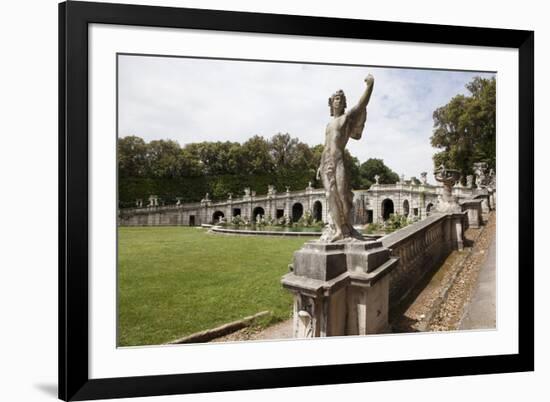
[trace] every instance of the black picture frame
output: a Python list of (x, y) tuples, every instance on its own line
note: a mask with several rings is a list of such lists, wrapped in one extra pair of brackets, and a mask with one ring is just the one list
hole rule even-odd
[[(81, 400), (298, 386), (529, 371), (534, 370), (534, 65), (534, 32), (529, 31), (359, 20), (192, 9), (70, 1), (59, 5), (59, 398), (66, 400)], [(88, 320), (88, 172), (88, 25), (92, 23), (259, 33), (312, 36), (513, 48), (519, 51), (519, 231), (519, 313), (518, 354), (335, 365), (203, 373), (96, 379), (89, 379)]]

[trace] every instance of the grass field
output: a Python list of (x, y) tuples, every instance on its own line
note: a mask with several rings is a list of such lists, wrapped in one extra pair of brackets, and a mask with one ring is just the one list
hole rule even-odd
[(247, 237), (210, 234), (203, 229), (188, 227), (120, 227), (119, 231), (118, 266), (118, 346), (128, 346), (161, 344), (203, 330), (218, 326), (264, 310), (272, 311), (271, 323), (291, 317), (291, 295), (280, 286), (281, 276), (286, 273), (294, 251), (300, 248), (308, 238), (259, 237), (253, 236)]

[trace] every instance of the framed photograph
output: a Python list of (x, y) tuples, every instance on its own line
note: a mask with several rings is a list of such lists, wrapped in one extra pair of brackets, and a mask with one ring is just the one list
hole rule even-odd
[(59, 5), (59, 397), (66, 401), (528, 371), (534, 370), (534, 198), (534, 32), (526, 31), (70, 1)]

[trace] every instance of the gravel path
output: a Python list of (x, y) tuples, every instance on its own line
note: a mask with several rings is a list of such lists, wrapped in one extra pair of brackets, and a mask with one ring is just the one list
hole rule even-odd
[(496, 328), (496, 237), (493, 236), (486, 259), (480, 270), (476, 287), (472, 298), (470, 302), (466, 307), (465, 312), (460, 324), (460, 330)]
[(232, 342), (239, 341), (262, 340), (272, 340), (292, 338), (292, 319), (290, 319), (270, 326), (262, 330), (262, 329), (255, 327), (248, 327), (223, 337), (215, 339), (211, 342)]
[[(479, 272), (484, 265), (488, 258), (494, 261), (495, 257), (495, 247), (488, 247), (494, 242), (495, 234), (495, 214), (490, 214), (485, 228), (476, 242), (471, 252), (464, 262), (460, 272), (450, 288), (445, 299), (438, 310), (429, 326), (429, 330), (437, 331), (456, 330), (460, 328), (460, 324), (466, 308), (472, 298), (477, 287)], [(493, 304), (496, 302), (493, 297)]]

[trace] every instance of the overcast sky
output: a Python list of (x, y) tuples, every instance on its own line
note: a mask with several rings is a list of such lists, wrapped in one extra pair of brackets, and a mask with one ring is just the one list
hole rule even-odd
[(476, 76), (490, 77), (494, 74), (483, 73), (374, 67), (364, 66), (336, 66), (282, 63), (119, 55), (119, 136), (137, 135), (147, 141), (158, 139), (171, 139), (183, 144), (204, 141), (232, 141), (243, 142), (255, 134), (269, 138), (277, 133), (288, 133), (311, 145), (323, 143), (325, 126), (330, 119), (328, 97), (340, 88), (346, 93), (348, 108), (356, 103), (365, 87), (364, 79), (370, 72), (375, 78), (374, 90), (368, 108), (368, 116), (362, 139), (358, 141), (350, 140), (348, 150), (362, 162), (371, 157), (379, 158), (400, 175), (419, 177), (421, 171), (428, 171), (428, 181), (433, 182), (433, 167), (432, 156), (436, 150), (431, 147), (429, 139), (433, 129), (432, 111), (446, 103), (458, 93), (468, 93), (464, 85)]

